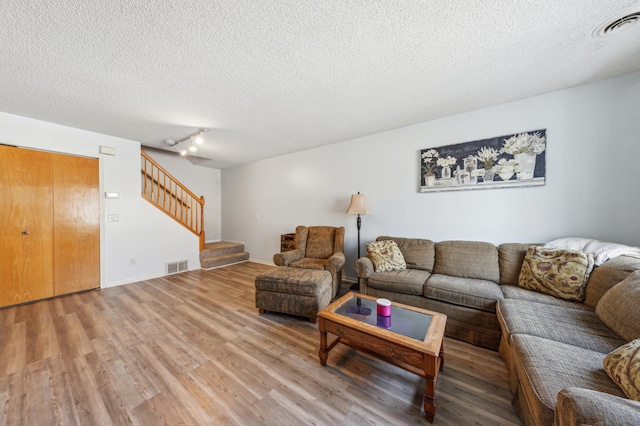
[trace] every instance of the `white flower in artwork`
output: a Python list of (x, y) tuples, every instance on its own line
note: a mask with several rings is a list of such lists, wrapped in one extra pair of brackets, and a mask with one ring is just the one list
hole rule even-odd
[(422, 158), (425, 159), (432, 160), (430, 159), (435, 158), (439, 157), (439, 156), (438, 152), (434, 149), (429, 149), (422, 154)]
[(423, 160), (424, 164), (422, 168), (425, 173), (429, 175), (433, 175), (436, 165), (436, 160), (439, 156), (439, 153), (434, 149), (430, 149), (426, 151), (421, 155)]
[(494, 162), (498, 159), (499, 153), (496, 149), (488, 147), (483, 147), (477, 152), (477, 156), (484, 164), (485, 169), (490, 170), (493, 166)]
[(538, 132), (534, 133), (523, 133), (516, 135), (504, 140), (504, 143), (501, 152), (513, 155), (523, 153), (528, 153), (539, 154), (545, 151), (546, 147), (546, 138)]
[(437, 163), (438, 166), (443, 167), (451, 167), (455, 165), (457, 161), (456, 157), (448, 156), (446, 158), (440, 157), (442, 158), (438, 158)]
[(513, 159), (509, 159), (501, 158), (498, 163), (494, 168), (495, 173), (511, 173), (520, 172), (520, 166), (517, 161)]

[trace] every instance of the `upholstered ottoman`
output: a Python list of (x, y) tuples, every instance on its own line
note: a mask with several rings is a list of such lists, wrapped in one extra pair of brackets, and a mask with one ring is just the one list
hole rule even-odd
[(267, 311), (277, 312), (306, 317), (314, 324), (317, 319), (317, 313), (330, 303), (332, 296), (332, 277), (330, 272), (323, 270), (319, 270), (285, 267), (278, 267), (255, 278), (255, 292), (256, 306), (261, 314)]

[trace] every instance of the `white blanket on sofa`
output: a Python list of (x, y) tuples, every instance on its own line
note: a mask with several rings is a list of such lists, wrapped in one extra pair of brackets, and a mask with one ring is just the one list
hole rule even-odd
[(640, 248), (609, 242), (602, 242), (597, 240), (585, 238), (575, 238), (562, 238), (551, 241), (545, 244), (543, 248), (552, 248), (581, 251), (587, 253), (591, 253), (594, 257), (594, 265), (599, 266), (609, 259), (624, 255), (640, 258)]

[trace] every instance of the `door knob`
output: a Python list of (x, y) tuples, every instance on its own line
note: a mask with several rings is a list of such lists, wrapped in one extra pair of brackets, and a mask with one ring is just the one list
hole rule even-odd
[(22, 235), (29, 235), (29, 231), (24, 231), (23, 230)]

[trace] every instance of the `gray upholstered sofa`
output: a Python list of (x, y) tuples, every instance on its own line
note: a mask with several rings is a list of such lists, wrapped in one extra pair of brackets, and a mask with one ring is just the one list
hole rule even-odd
[[(436, 243), (427, 239), (380, 237), (376, 240), (392, 239), (396, 242), (406, 261), (407, 269), (374, 273), (374, 265), (368, 257), (358, 259), (355, 265), (361, 292), (443, 313), (448, 316), (446, 332), (447, 336), (499, 351), (508, 366), (514, 405), (523, 422), (528, 425), (619, 424), (640, 424), (640, 402), (627, 399), (621, 389), (607, 375), (602, 366), (603, 359), (610, 352), (627, 342), (640, 337), (640, 271), (640, 259), (624, 256), (616, 257), (593, 269), (587, 283), (584, 303), (570, 302), (519, 287), (518, 280), (527, 249), (533, 244), (508, 243), (497, 246), (490, 243), (469, 241), (445, 241)], [(608, 298), (607, 309), (599, 301), (610, 290)]]

